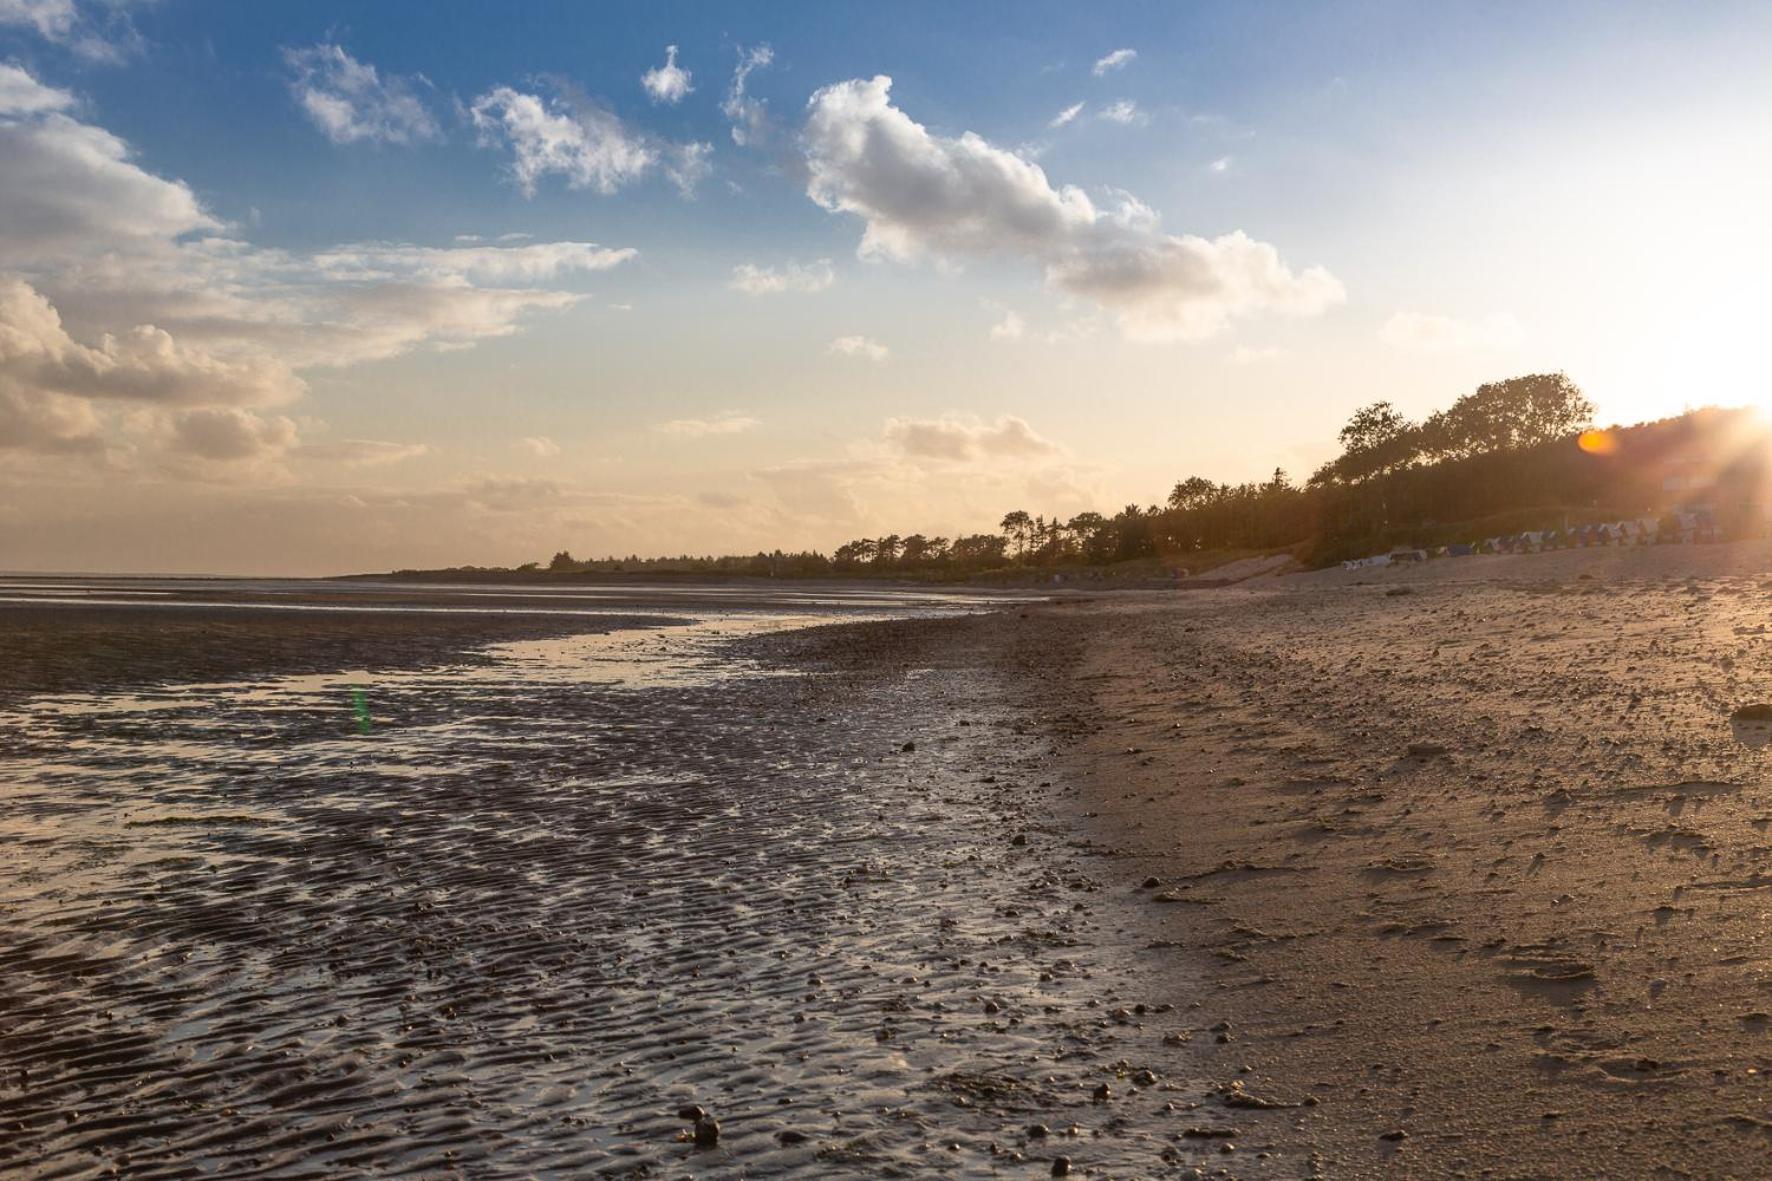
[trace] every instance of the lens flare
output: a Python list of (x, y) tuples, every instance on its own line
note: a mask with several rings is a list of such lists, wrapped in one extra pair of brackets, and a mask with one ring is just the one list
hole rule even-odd
[(1618, 442), (1611, 432), (1600, 429), (1590, 429), (1582, 432), (1578, 438), (1578, 446), (1586, 453), (1597, 455), (1609, 455), (1617, 451)]

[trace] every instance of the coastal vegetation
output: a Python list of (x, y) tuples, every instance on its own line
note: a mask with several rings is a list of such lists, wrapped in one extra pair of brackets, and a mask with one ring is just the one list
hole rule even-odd
[(1470, 543), (1491, 535), (1661, 514), (1703, 503), (1726, 537), (1760, 531), (1759, 499), (1772, 441), (1750, 411), (1706, 408), (1655, 422), (1596, 430), (1592, 403), (1566, 374), (1545, 372), (1488, 383), (1417, 422), (1384, 400), (1359, 408), (1339, 432), (1340, 453), (1300, 482), (1278, 468), (1265, 480), (1228, 484), (1193, 474), (1178, 480), (1162, 502), (1070, 516), (1011, 510), (992, 531), (949, 537), (913, 532), (852, 539), (828, 554), (812, 551), (713, 556), (576, 558), (567, 550), (513, 571), (468, 567), (440, 573), (476, 575), (512, 573), (557, 578), (591, 575), (690, 575), (789, 578), (896, 577), (935, 580), (1044, 578), (1067, 571), (1172, 577), (1248, 554), (1286, 551), (1313, 567), (1389, 548)]

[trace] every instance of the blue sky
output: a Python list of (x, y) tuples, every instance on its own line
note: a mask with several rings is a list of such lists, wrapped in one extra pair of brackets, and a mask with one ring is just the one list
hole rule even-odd
[(1762, 5), (1048, 4), (333, 4), (0, 0), (0, 342), (0, 532), (0, 567), (307, 572), (586, 553), (829, 547), (853, 535), (984, 530), (1011, 507), (1058, 514), (1157, 500), (1184, 475), (1243, 480), (1283, 466), (1300, 478), (1333, 453), (1334, 430), (1357, 405), (1382, 397), (1420, 415), (1497, 376), (1565, 368), (1615, 421), (1768, 397), (1755, 298), (1772, 246), (1763, 211), (1772, 201), (1772, 11)]

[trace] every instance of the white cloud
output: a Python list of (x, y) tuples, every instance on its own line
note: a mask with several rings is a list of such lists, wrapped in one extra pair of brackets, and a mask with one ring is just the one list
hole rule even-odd
[(1222, 174), (1227, 172), (1230, 168), (1233, 162), (1231, 157), (1227, 156), (1213, 160), (1208, 167), (1210, 171), (1216, 174)]
[(730, 412), (713, 419), (678, 419), (660, 423), (656, 428), (663, 433), (694, 438), (733, 435), (749, 432), (761, 423), (755, 418)]
[(851, 335), (837, 338), (832, 341), (829, 347), (831, 353), (845, 356), (862, 358), (875, 362), (884, 362), (889, 357), (889, 348), (865, 336), (859, 335)]
[(561, 452), (560, 445), (548, 436), (530, 436), (520, 440), (514, 445), (527, 451), (536, 458), (552, 458), (558, 456)]
[(462, 280), (497, 283), (551, 281), (573, 272), (597, 272), (611, 269), (639, 256), (634, 248), (606, 248), (594, 243), (561, 241), (500, 247), (484, 245), (438, 248), (392, 243), (365, 243), (339, 246), (313, 256), (313, 263), (324, 276), (350, 280), (419, 278), (447, 283)]
[(614, 114), (588, 103), (569, 111), (560, 103), (500, 86), (474, 100), (469, 116), (486, 144), (507, 144), (513, 153), (511, 173), (523, 193), (532, 197), (540, 180), (550, 174), (561, 174), (570, 188), (590, 188), (606, 195), (641, 178), (659, 159), (655, 149), (629, 131)]
[(285, 48), (282, 56), (294, 75), (289, 83), (294, 97), (316, 127), (336, 145), (363, 142), (403, 145), (442, 139), (441, 129), (408, 80), (394, 75), (382, 76), (374, 66), (357, 60), (338, 44), (321, 44), (305, 48)]
[(1113, 103), (1099, 112), (1098, 118), (1123, 125), (1145, 122), (1145, 117), (1134, 101), (1122, 99)]
[(1111, 52), (1096, 61), (1092, 68), (1092, 73), (1097, 77), (1103, 76), (1110, 72), (1124, 67), (1137, 58), (1137, 52), (1129, 48), (1121, 48)]
[[(250, 245), (204, 208), (186, 184), (144, 171), (123, 141), (66, 113), (67, 99), (13, 66), (0, 75), (5, 101), (0, 113), (0, 273), (0, 401), (0, 436), (8, 446), (121, 455), (143, 431), (165, 444), (222, 449), (218, 434), (233, 426), (236, 439), (252, 434), (238, 417), (194, 419), (181, 436), (169, 410), (123, 412), (122, 406), (202, 408), (274, 405), (302, 396), (301, 370), (389, 358), (420, 348), (457, 348), (514, 333), (529, 314), (570, 307), (581, 294), (524, 285), (610, 269), (634, 257), (634, 251), (578, 242), (462, 246), (446, 249), (395, 243), (346, 244), (312, 256)], [(280, 429), (274, 422), (252, 437), (274, 442)]]
[(1026, 421), (1016, 416), (1005, 415), (988, 424), (972, 416), (949, 415), (938, 419), (891, 418), (887, 421), (883, 435), (890, 446), (907, 457), (955, 462), (971, 462), (987, 460), (1023, 460), (1054, 455), (1062, 451), (1057, 445), (1038, 436)]
[(468, 112), (483, 146), (507, 146), (512, 153), (511, 175), (525, 196), (533, 196), (542, 178), (559, 174), (571, 189), (591, 189), (606, 195), (640, 180), (657, 167), (688, 197), (710, 170), (711, 145), (703, 143), (668, 143), (630, 129), (614, 113), (583, 98), (551, 99), (499, 86), (476, 99)]
[(1265, 312), (1316, 315), (1346, 300), (1341, 283), (1320, 266), (1295, 273), (1282, 262), (1276, 248), (1237, 231), (1213, 239), (1164, 233), (1155, 212), (1123, 193), (1112, 206), (1100, 209), (1080, 187), (1054, 188), (1039, 165), (969, 132), (955, 138), (934, 135), (890, 103), (890, 78), (841, 82), (814, 93), (803, 137), (809, 197), (828, 210), (856, 215), (866, 223), (858, 254), (907, 261), (931, 255), (939, 259), (1017, 255), (1041, 264), (1050, 288), (1091, 299), (1117, 314), (1123, 333), (1141, 339), (1197, 339), (1216, 333), (1233, 319)]
[(666, 60), (663, 66), (650, 69), (641, 76), (642, 85), (654, 103), (676, 104), (693, 91), (691, 73), (677, 66), (678, 46), (669, 44), (666, 48)]
[(1390, 346), (1410, 351), (1437, 353), (1500, 349), (1514, 346), (1523, 339), (1524, 333), (1518, 321), (1509, 313), (1495, 313), (1477, 321), (1467, 321), (1448, 316), (1400, 310), (1388, 320), (1379, 332), (1380, 341)]
[(747, 50), (739, 48), (739, 59), (726, 97), (720, 108), (731, 123), (731, 133), (734, 143), (740, 146), (754, 145), (766, 138), (768, 130), (767, 102), (747, 94), (749, 76), (754, 70), (770, 66), (773, 61), (773, 51), (766, 43)]
[(20, 67), (0, 62), (0, 116), (21, 115), (35, 115), (67, 109), (74, 105), (74, 97), (69, 92), (43, 85)]
[(1048, 123), (1048, 129), (1058, 129), (1070, 123), (1078, 117), (1085, 107), (1084, 102), (1078, 102), (1064, 109)]
[(1004, 308), (1000, 319), (990, 327), (989, 335), (992, 340), (1015, 340), (1023, 337), (1026, 327), (1024, 318), (1013, 309)]
[(829, 259), (821, 259), (805, 267), (791, 262), (782, 268), (762, 267), (748, 263), (734, 267), (728, 285), (733, 289), (752, 296), (792, 292), (811, 293), (824, 290), (834, 285), (836, 274)]
[(141, 48), (142, 40), (132, 23), (126, 7), (128, 0), (111, 0), (107, 3), (78, 4), (75, 0), (0, 0), (0, 27), (17, 27), (29, 29), (48, 42), (65, 48), (90, 61), (115, 64)]

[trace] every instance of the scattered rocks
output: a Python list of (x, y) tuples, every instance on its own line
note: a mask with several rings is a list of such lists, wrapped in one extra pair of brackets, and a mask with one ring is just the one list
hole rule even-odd
[(707, 1149), (717, 1146), (721, 1136), (721, 1128), (718, 1121), (710, 1117), (704, 1117), (696, 1121), (694, 1128), (694, 1143), (698, 1148)]

